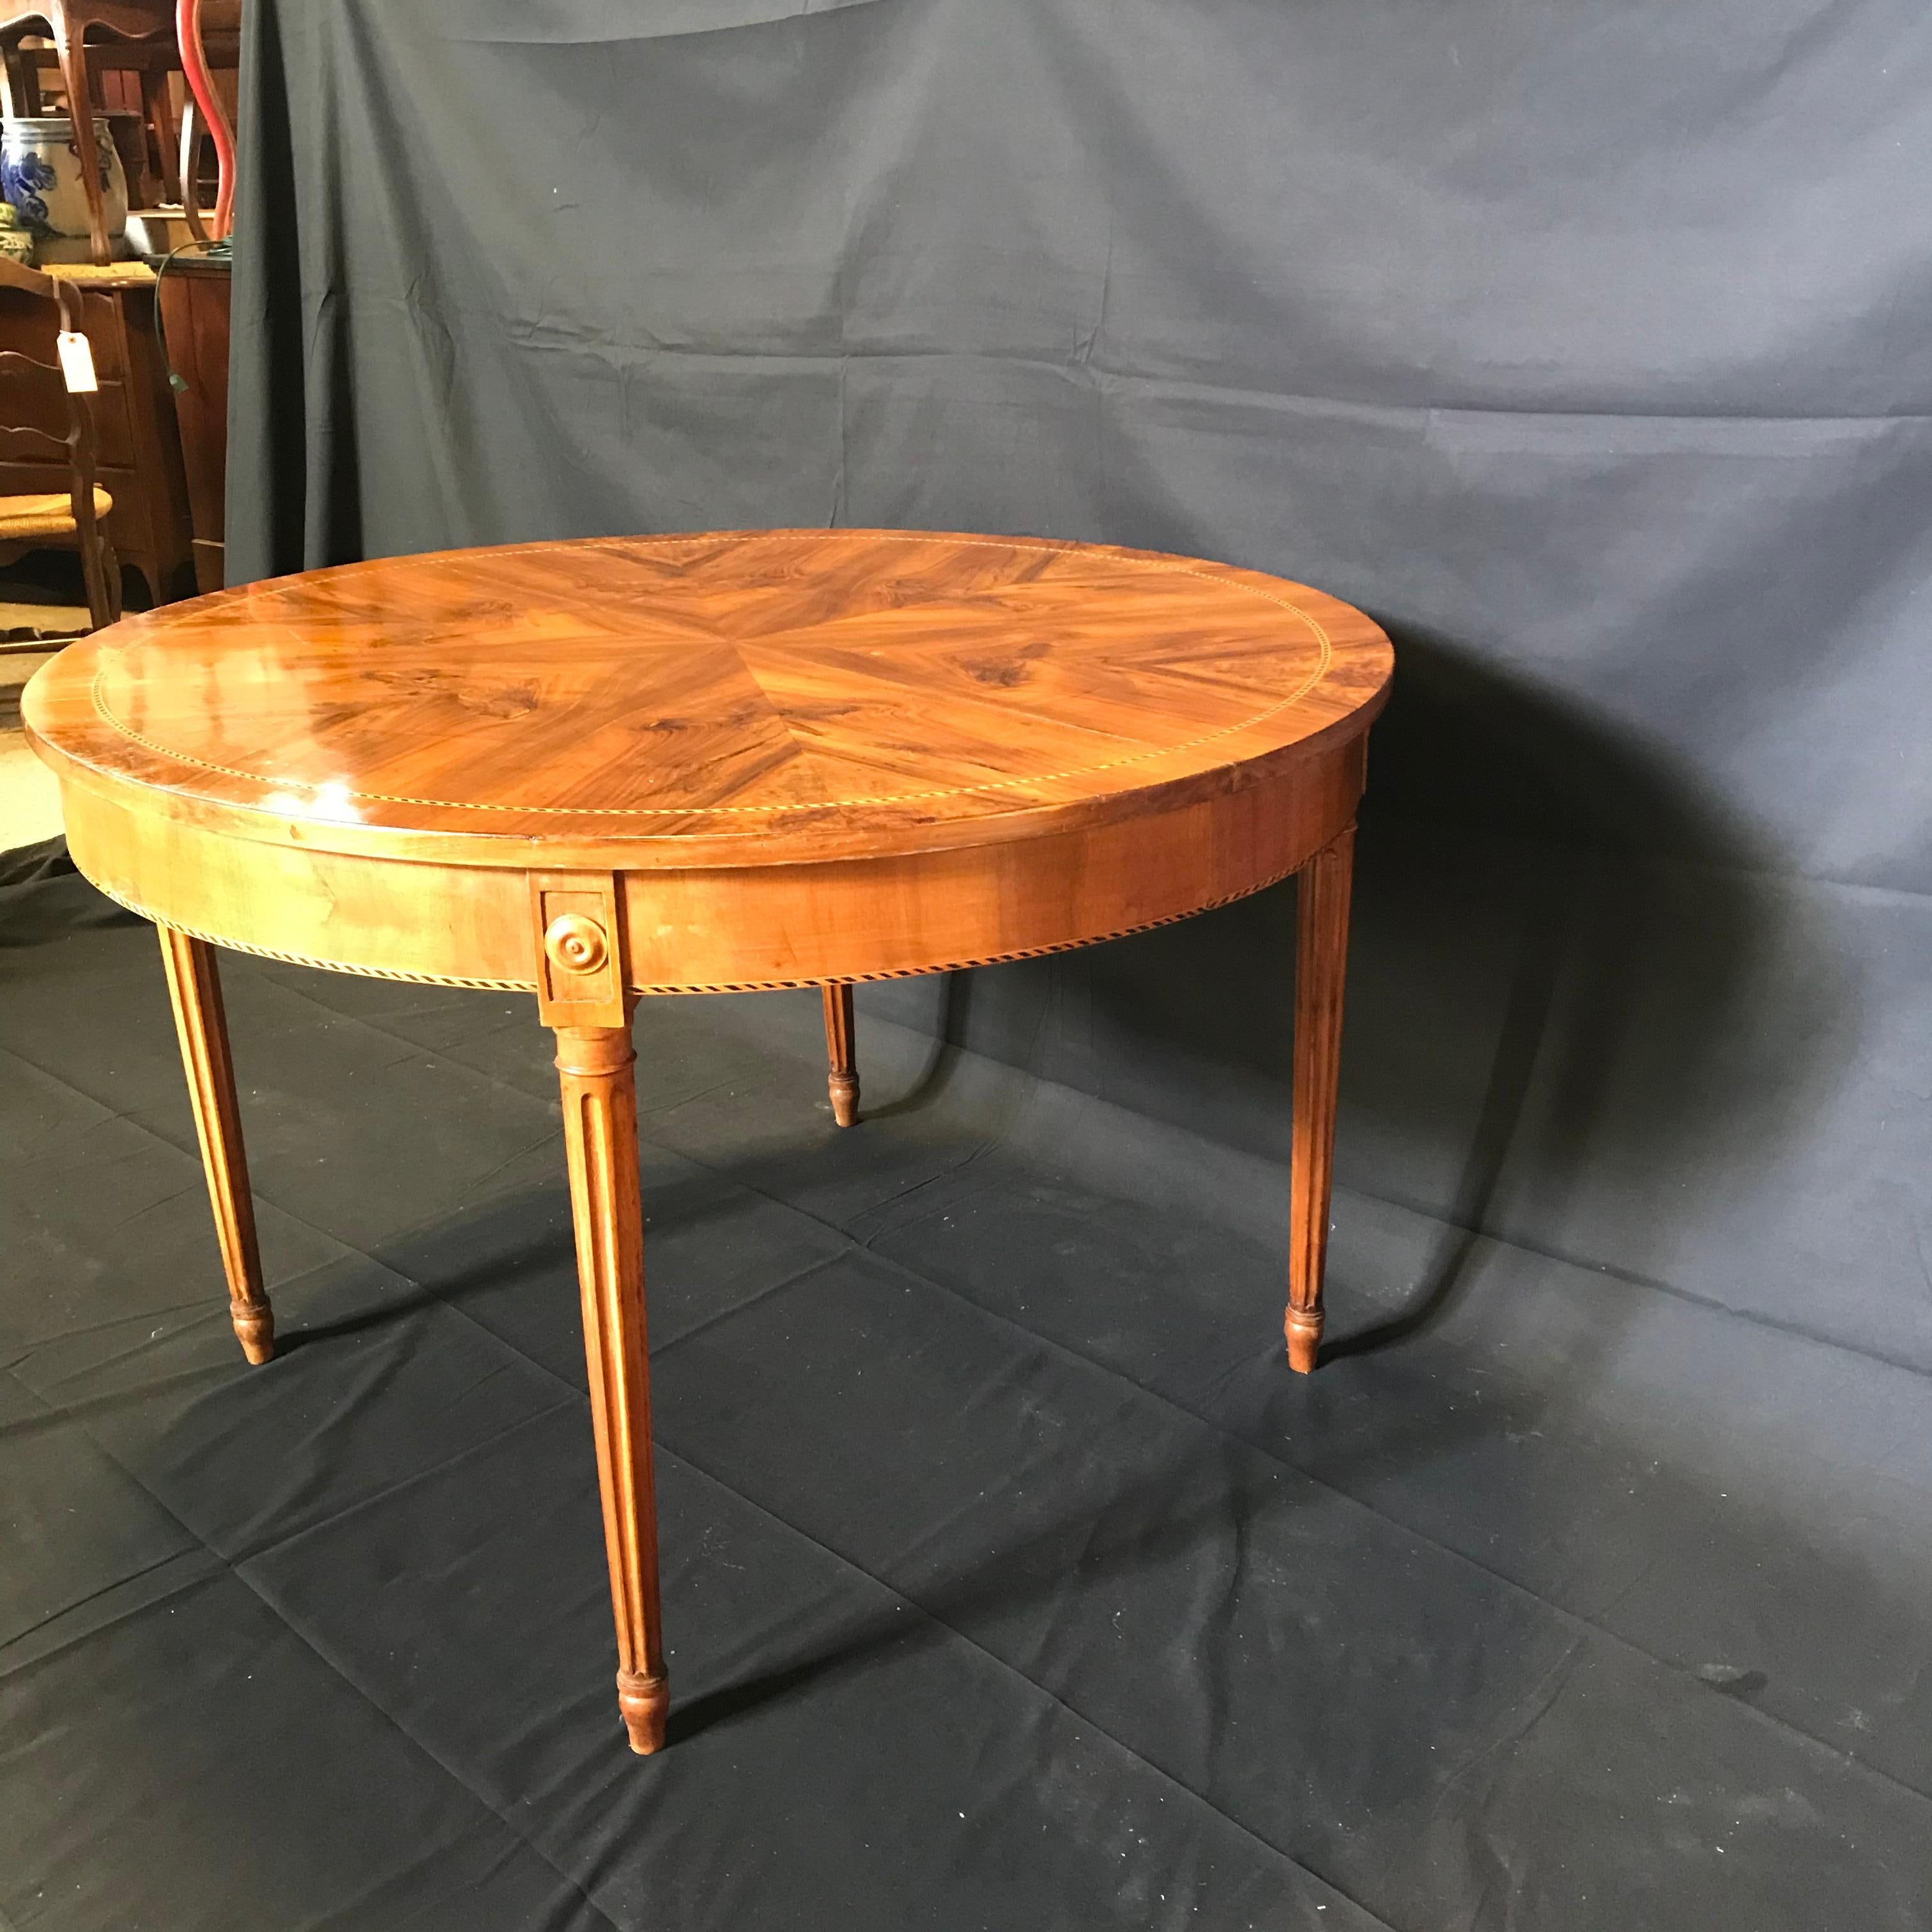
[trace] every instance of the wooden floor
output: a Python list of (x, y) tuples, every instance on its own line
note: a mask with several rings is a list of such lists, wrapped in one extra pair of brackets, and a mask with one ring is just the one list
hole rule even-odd
[[(51, 773), (28, 749), (20, 728), (19, 700), (20, 690), (32, 672), (49, 660), (52, 652), (0, 652), (0, 850), (38, 842), (59, 834), (62, 822), (57, 787)], [(16, 607), (0, 604), (0, 625)]]

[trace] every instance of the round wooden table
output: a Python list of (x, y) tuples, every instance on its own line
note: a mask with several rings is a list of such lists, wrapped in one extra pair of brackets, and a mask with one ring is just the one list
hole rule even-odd
[(1162, 925), (1299, 874), (1287, 1349), (1294, 1369), (1312, 1368), (1319, 1335), (1354, 812), (1392, 654), (1371, 620), (1322, 593), (1246, 570), (1162, 555), (1039, 540), (841, 530), (551, 542), (376, 561), (233, 590), (128, 619), (68, 649), (27, 687), (27, 732), (58, 776), (73, 858), (102, 890), (158, 925), (239, 1340), (251, 1362), (273, 1349), (213, 946), (398, 980), (532, 992), (556, 1040), (619, 1655), (619, 1702), (634, 1750), (658, 1748), (668, 1703), (660, 1639), (631, 1010), (640, 994), (824, 987), (832, 1100), (842, 1125), (855, 1117), (850, 984), (1041, 955)]

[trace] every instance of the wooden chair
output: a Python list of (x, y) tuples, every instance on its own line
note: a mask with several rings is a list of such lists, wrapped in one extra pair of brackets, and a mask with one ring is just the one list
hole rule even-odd
[[(89, 394), (69, 388), (59, 362), (44, 362), (20, 350), (0, 350), (0, 447), (20, 441), (64, 464), (69, 482), (68, 490), (0, 496), (0, 561), (11, 561), (27, 550), (51, 545), (79, 550), (91, 622), (97, 628), (116, 621), (120, 614), (120, 568), (103, 525), (112, 506), (111, 496), (96, 483), (97, 452)], [(54, 331), (81, 334), (80, 292), (72, 286), (0, 256), (0, 293), (44, 302)]]
[(139, 66), (143, 106), (160, 153), (164, 187), (179, 194), (191, 231), (203, 239), (193, 176), (183, 183), (173, 160), (176, 137), (166, 83), (168, 70), (182, 68), (199, 114), (191, 106), (181, 139), (190, 149), (197, 119), (214, 142), (219, 172), (214, 238), (226, 235), (232, 189), (234, 136), (209, 73), (210, 56), (232, 62), (239, 25), (240, 0), (0, 0), (0, 41), (9, 113), (32, 113), (39, 109), (35, 63), (22, 57), (20, 43), (28, 35), (44, 35), (52, 43), (88, 202), (92, 260), (102, 265), (112, 260), (112, 238), (107, 232), (92, 113), (98, 92), (88, 58), (88, 34), (98, 29), (128, 44), (129, 64)]

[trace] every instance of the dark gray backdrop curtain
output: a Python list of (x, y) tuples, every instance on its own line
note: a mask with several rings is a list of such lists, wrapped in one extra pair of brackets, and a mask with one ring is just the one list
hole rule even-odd
[[(1925, 627), (1932, 612), (1932, 22), (1916, 0), (250, 0), (236, 282), (228, 544), (231, 581), (375, 554), (560, 535), (829, 523), (1036, 532), (1203, 554), (1309, 580), (1373, 612), (1397, 640), (1400, 694), (1374, 746), (1352, 971), (1337, 1211), (1417, 1215), (1437, 1234), (1406, 1317), (1450, 1306), (1472, 1270), (1528, 1254), (1568, 1270), (1570, 1340), (1695, 1404), (1695, 1376), (1643, 1352), (1658, 1310), (1689, 1299), (1904, 1368), (1932, 1370), (1932, 1274), (1926, 1260), (1932, 803)], [(1195, 1149), (1199, 1174), (1286, 1149), (1291, 890), (1137, 942), (872, 998), (873, 1014), (926, 1025)], [(1342, 1271), (1333, 1289), (1338, 1331), (1378, 1287)]]

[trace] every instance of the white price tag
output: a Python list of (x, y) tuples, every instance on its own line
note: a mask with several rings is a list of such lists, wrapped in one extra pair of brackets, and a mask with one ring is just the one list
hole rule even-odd
[(97, 392), (99, 386), (88, 338), (81, 332), (61, 332), (56, 339), (61, 368), (66, 388), (70, 393)]

